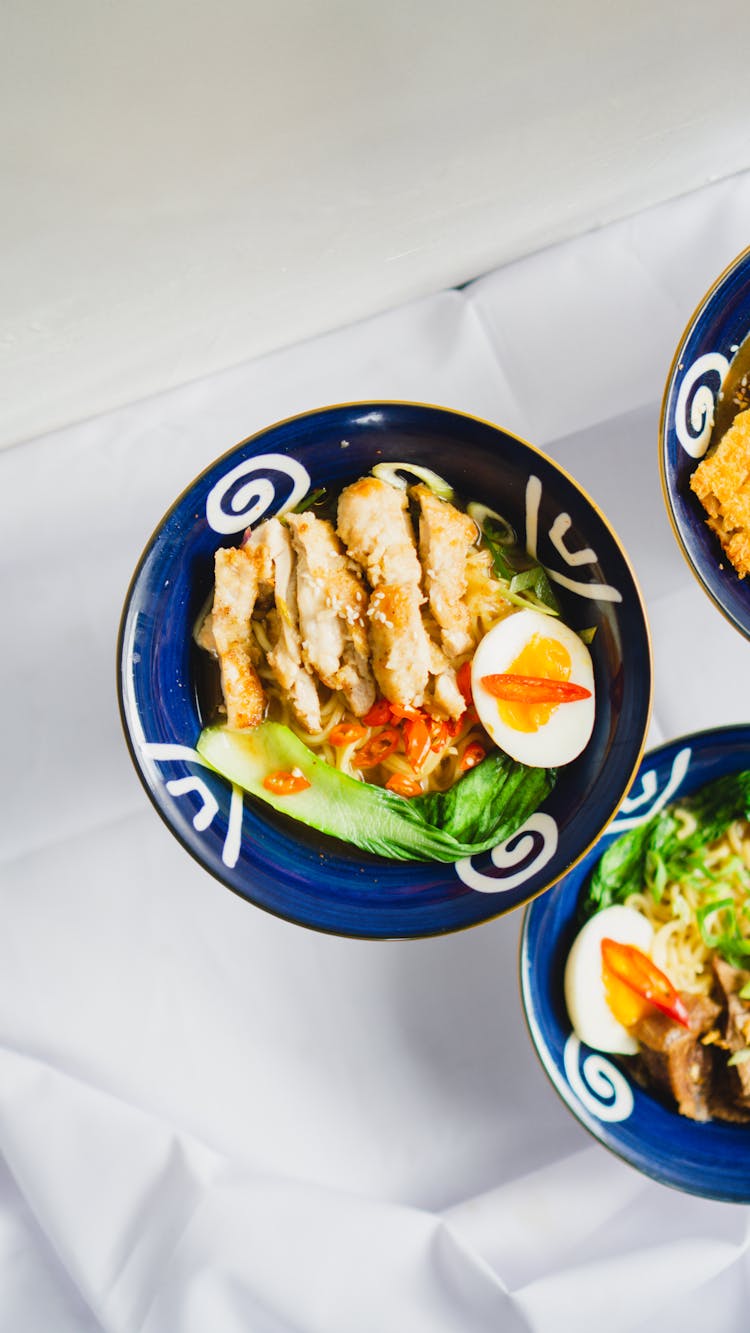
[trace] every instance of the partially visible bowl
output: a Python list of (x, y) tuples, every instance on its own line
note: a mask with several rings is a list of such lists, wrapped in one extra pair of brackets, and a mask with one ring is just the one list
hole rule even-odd
[(709, 448), (725, 430), (738, 404), (733, 404), (733, 377), (750, 368), (750, 247), (728, 266), (701, 300), (680, 341), (666, 383), (660, 422), (660, 469), (667, 510), (675, 535), (692, 572), (719, 610), (744, 635), (750, 638), (750, 577), (740, 578), (723, 552), (718, 538), (707, 525), (706, 512), (690, 486), (690, 477)]
[(684, 1117), (630, 1079), (623, 1063), (583, 1045), (573, 1033), (565, 1005), (563, 982), (566, 959), (580, 924), (577, 915), (582, 894), (597, 862), (614, 839), (670, 802), (725, 774), (750, 767), (750, 724), (688, 734), (646, 754), (636, 779), (617, 816), (598, 843), (555, 888), (527, 908), (522, 931), (520, 969), (522, 1000), (530, 1034), (543, 1068), (568, 1108), (599, 1142), (646, 1175), (662, 1183), (696, 1195), (738, 1203), (750, 1203), (750, 1137), (747, 1126), (713, 1120), (702, 1124)]
[[(191, 483), (160, 523), (141, 557), (126, 598), (119, 639), (119, 696), (124, 729), (136, 768), (158, 813), (195, 859), (232, 890), (256, 905), (298, 924), (342, 935), (375, 938), (411, 938), (456, 930), (493, 918), (541, 893), (574, 865), (612, 818), (633, 777), (643, 750), (651, 706), (651, 655), (645, 612), (628, 559), (603, 515), (575, 481), (541, 452), (486, 421), (441, 408), (407, 403), (371, 402), (319, 409), (272, 426), (233, 448)], [(439, 472), (462, 494), (502, 512), (555, 575), (565, 618), (574, 629), (592, 629), (597, 706), (593, 737), (580, 757), (564, 769), (545, 804), (505, 846), (455, 864), (388, 862), (323, 836), (310, 837), (302, 827), (235, 790), (204, 764), (194, 747), (201, 729), (191, 629), (212, 587), (214, 550), (238, 542), (244, 527), (314, 487), (336, 488), (366, 473), (379, 461), (419, 462)]]

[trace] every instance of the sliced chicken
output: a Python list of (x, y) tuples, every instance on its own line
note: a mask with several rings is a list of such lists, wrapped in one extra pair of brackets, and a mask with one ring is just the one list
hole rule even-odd
[(338, 503), (338, 531), (350, 555), (365, 571), (373, 590), (381, 585), (420, 584), (422, 575), (416, 549), (406, 493), (385, 482), (368, 475), (343, 490)]
[(272, 646), (267, 655), (268, 664), (275, 678), (287, 695), (291, 708), (303, 727), (310, 733), (321, 730), (320, 701), (315, 681), (303, 660), (298, 614), (298, 590), (293, 548), (288, 530), (278, 519), (272, 518), (263, 523), (256, 531), (253, 539), (265, 548), (270, 561), (275, 608), (268, 617)]
[(365, 614), (369, 595), (360, 575), (346, 555), (331, 523), (308, 513), (287, 515), (287, 521), (297, 559), (297, 599), (304, 661), (329, 688), (342, 690), (355, 717), (367, 713), (375, 699), (375, 686), (369, 662), (369, 652)]
[(429, 640), (430, 658), (430, 683), (426, 703), (429, 711), (435, 715), (455, 719), (461, 717), (466, 708), (466, 702), (458, 686), (456, 673), (445, 655), (434, 641)]
[(242, 546), (217, 552), (214, 603), (196, 634), (199, 644), (218, 655), (229, 726), (253, 727), (262, 719), (266, 702), (256, 668), (257, 650), (250, 619), (266, 617), (270, 644), (266, 662), (303, 727), (312, 734), (322, 728), (318, 682), (343, 693), (354, 716), (365, 716), (376, 698), (376, 684), (387, 699), (403, 708), (425, 706), (438, 716), (458, 718), (466, 708), (449, 659), (467, 649), (466, 556), (475, 538), (474, 525), (450, 505), (437, 499), (425, 486), (413, 488), (422, 513), (420, 544), (430, 596), (429, 630), (423, 615), (422, 567), (417, 551), (406, 492), (370, 476), (346, 488), (338, 501), (338, 535), (332, 523), (308, 513), (287, 515), (284, 522), (271, 518), (252, 531)]
[(222, 690), (227, 711), (227, 722), (230, 727), (240, 729), (253, 728), (262, 721), (265, 705), (264, 691), (253, 662), (254, 644), (250, 623), (257, 596), (263, 564), (262, 554), (256, 549), (244, 546), (239, 548), (220, 548), (215, 554), (215, 584), (211, 620), (213, 641), (220, 665)]
[(199, 620), (196, 625), (194, 631), (194, 640), (196, 645), (214, 656), (218, 654), (213, 629), (211, 608)]
[(370, 629), (369, 633), (374, 675), (385, 698), (402, 708), (422, 706), (429, 677), (430, 659), (430, 642), (423, 625), (420, 611), (421, 595), (418, 585), (414, 583), (392, 585), (382, 584), (372, 593), (368, 610)]
[[(339, 532), (351, 556), (364, 568), (373, 590), (368, 611), (374, 675), (385, 697), (402, 707), (426, 706), (440, 716), (458, 718), (467, 706), (457, 686), (455, 673), (446, 656), (428, 634), (420, 609), (425, 600), (421, 587), (423, 572), (417, 553), (406, 493), (373, 477), (365, 477), (348, 487), (339, 498), (338, 517)], [(458, 598), (466, 592), (466, 553), (477, 537), (474, 522), (432, 495), (426, 487), (416, 487), (423, 513), (429, 512), (432, 535), (426, 544), (439, 571), (433, 578), (443, 621), (432, 606), (447, 651), (456, 656), (472, 645), (471, 636), (467, 634), (468, 610), (463, 603), (451, 619), (448, 602), (454, 589)], [(445, 530), (454, 549), (453, 559), (440, 563), (435, 553), (441, 530)], [(429, 499), (422, 501), (421, 491), (426, 491)]]
[(430, 642), (420, 611), (424, 598), (421, 589), (422, 570), (418, 559), (406, 493), (373, 477), (365, 477), (345, 489), (338, 500), (338, 529), (350, 555), (362, 566), (373, 589), (368, 608), (369, 636), (375, 678), (385, 697), (401, 707), (418, 707), (422, 705), (429, 679), (430, 663)]
[(411, 493), (418, 501), (420, 509), (419, 554), (425, 576), (425, 586), (431, 610), (440, 630), (442, 644), (449, 655), (454, 657), (466, 653), (473, 646), (469, 610), (464, 599), (467, 588), (467, 557), (477, 539), (477, 526), (471, 518), (448, 502), (439, 498), (423, 483), (412, 488)]

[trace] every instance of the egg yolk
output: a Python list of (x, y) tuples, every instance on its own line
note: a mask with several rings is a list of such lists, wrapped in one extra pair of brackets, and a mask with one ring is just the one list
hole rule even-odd
[[(557, 681), (569, 681), (571, 669), (571, 660), (568, 651), (559, 641), (536, 634), (531, 637), (514, 660), (505, 668), (508, 673)], [(503, 723), (517, 731), (534, 732), (546, 724), (559, 705), (555, 703), (527, 703), (512, 701), (498, 700), (498, 711)]]
[(631, 1027), (653, 1007), (648, 1002), (617, 976), (603, 962), (602, 969), (602, 976), (607, 1004), (614, 1017), (626, 1028)]

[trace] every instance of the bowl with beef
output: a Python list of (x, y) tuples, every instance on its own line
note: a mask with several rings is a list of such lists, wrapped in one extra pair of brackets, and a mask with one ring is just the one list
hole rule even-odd
[(750, 637), (750, 402), (750, 248), (731, 263), (702, 298), (680, 340), (666, 382), (660, 421), (660, 473), (667, 512), (680, 548), (698, 582), (727, 620), (745, 636)]
[(550, 893), (527, 907), (522, 934), (521, 990), (529, 1030), (544, 1069), (569, 1108), (600, 1142), (648, 1175), (668, 1185), (706, 1197), (750, 1203), (750, 726), (743, 725), (685, 735), (648, 753), (616, 817), (598, 843)]
[(576, 482), (541, 451), (487, 421), (431, 405), (373, 401), (319, 409), (268, 427), (212, 463), (173, 504), (142, 553), (125, 600), (118, 645), (119, 700), (125, 735), (139, 776), (156, 809), (188, 851), (223, 883), (255, 905), (310, 928), (365, 938), (410, 938), (459, 929), (495, 917), (540, 893), (575, 864), (614, 815), (642, 755), (651, 706), (651, 654), (644, 606), (627, 556), (602, 513)]

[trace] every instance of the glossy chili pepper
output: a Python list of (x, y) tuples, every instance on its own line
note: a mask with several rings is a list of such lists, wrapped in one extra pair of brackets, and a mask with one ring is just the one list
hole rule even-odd
[(399, 705), (390, 703), (391, 717), (394, 722), (402, 721), (406, 719), (413, 720), (426, 717), (420, 709), (409, 707), (403, 707)]
[(359, 723), (344, 720), (333, 728), (329, 736), (330, 743), (336, 748), (342, 748), (365, 737), (367, 733), (367, 728)]
[(310, 787), (311, 783), (303, 774), (285, 771), (276, 771), (263, 778), (263, 786), (272, 793), (279, 795), (289, 795), (298, 793)]
[(531, 703), (561, 703), (577, 701), (591, 697), (591, 691), (573, 682), (554, 680), (543, 677), (525, 676), (512, 673), (499, 673), (481, 677), (481, 683), (491, 696), (510, 702)]
[(403, 724), (403, 729), (406, 755), (413, 769), (417, 771), (421, 768), (430, 752), (431, 744), (431, 737), (429, 725), (421, 715), (414, 718), (405, 720)]
[(473, 703), (473, 699), (471, 683), (471, 661), (465, 661), (459, 669), (456, 675), (456, 680), (458, 688), (468, 706)]
[(364, 769), (376, 766), (397, 749), (401, 739), (399, 731), (394, 726), (386, 726), (368, 741), (354, 754), (352, 761), (355, 767)]
[(644, 952), (633, 945), (623, 943), (605, 937), (601, 942), (602, 959), (605, 971), (609, 971), (617, 980), (623, 983), (639, 996), (684, 1027), (689, 1027), (689, 1015), (686, 1007), (676, 989), (665, 975)]
[(431, 716), (428, 723), (430, 731), (430, 748), (432, 752), (438, 752), (444, 748), (451, 737), (451, 733), (449, 723), (443, 720)]
[(405, 797), (413, 797), (422, 793), (422, 786), (418, 779), (402, 773), (393, 773), (385, 785), (388, 790)]
[(464, 727), (470, 725), (476, 718), (475, 710), (470, 707), (458, 719), (448, 719), (445, 723), (447, 734), (449, 739), (454, 739), (460, 734)]
[(486, 756), (486, 752), (483, 746), (477, 742), (472, 742), (466, 748), (461, 759), (459, 766), (461, 772), (464, 772), (478, 765)]
[(362, 722), (368, 726), (381, 726), (391, 722), (392, 718), (391, 706), (388, 700), (384, 699), (380, 699), (374, 703), (367, 713), (362, 718)]

